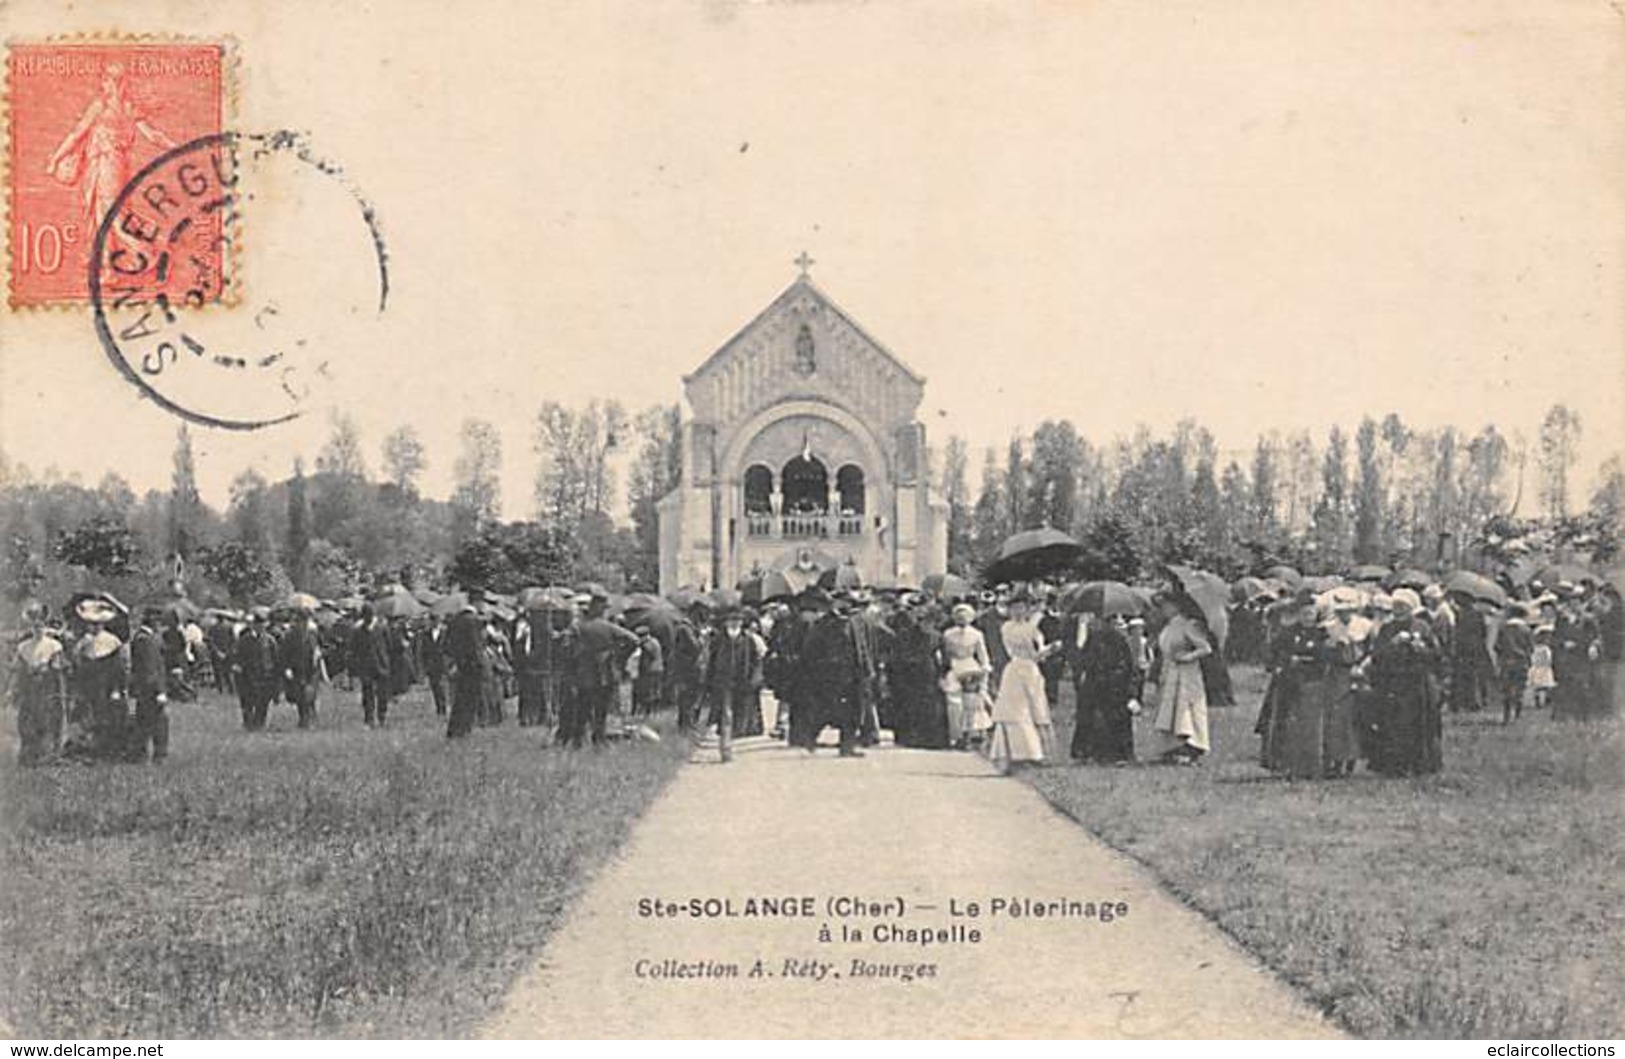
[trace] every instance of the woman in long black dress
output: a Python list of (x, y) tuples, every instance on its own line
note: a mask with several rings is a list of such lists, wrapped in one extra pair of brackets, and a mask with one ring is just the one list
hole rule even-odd
[(1375, 731), (1367, 755), (1372, 771), (1395, 777), (1437, 773), (1442, 767), (1442, 725), (1437, 677), (1443, 657), (1429, 626), (1414, 615), (1421, 602), (1414, 592), (1402, 588), (1394, 593), (1394, 616), (1379, 630), (1369, 665), (1369, 677), (1376, 705)]
[(1125, 623), (1120, 616), (1107, 619), (1091, 619), (1084, 645), (1074, 657), (1077, 710), (1070, 750), (1072, 759), (1079, 762), (1124, 763), (1134, 761), (1133, 716), (1128, 705), (1137, 695), (1139, 673), (1125, 631)]
[(947, 749), (950, 745), (946, 703), (940, 687), (942, 668), (939, 633), (913, 608), (903, 608), (893, 619), (895, 637), (890, 670), (890, 686), (896, 708), (893, 729), (896, 745), (930, 749)]

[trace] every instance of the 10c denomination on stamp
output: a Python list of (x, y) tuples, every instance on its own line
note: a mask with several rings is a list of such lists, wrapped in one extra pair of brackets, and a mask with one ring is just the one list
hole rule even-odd
[[(181, 144), (222, 133), (225, 124), (228, 47), (223, 41), (76, 40), (7, 43), (7, 160), (9, 300), (13, 308), (88, 304), (90, 297), (88, 277), (97, 229), (132, 177), (151, 161)], [(215, 218), (217, 239), (194, 239), (194, 246), (210, 246), (208, 265), (216, 275), (224, 275), (227, 244), (222, 219)], [(134, 239), (113, 226), (113, 239)], [(176, 295), (186, 285), (177, 272)]]

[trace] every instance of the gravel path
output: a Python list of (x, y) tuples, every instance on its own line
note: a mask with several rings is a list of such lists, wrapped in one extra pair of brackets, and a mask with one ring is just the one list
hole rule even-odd
[[(758, 738), (741, 743), (735, 762), (721, 767), (713, 751), (683, 770), (638, 826), (627, 846), (596, 880), (485, 1032), (492, 1037), (604, 1038), (1052, 1037), (1327, 1037), (1339, 1032), (1202, 917), (1166, 894), (1149, 874), (1055, 812), (1026, 784), (999, 777), (974, 755), (880, 748), (860, 760), (841, 760), (828, 748), (813, 757)], [(1077, 902), (1067, 916), (1010, 916), (1013, 901)], [(750, 898), (780, 899), (801, 915), (745, 916)], [(732, 902), (733, 916), (687, 915), (690, 898)], [(954, 935), (930, 944), (875, 938), (909, 930)], [(639, 914), (643, 902), (668, 902), (684, 911), (670, 917)], [(863, 941), (842, 940), (842, 931), (862, 931)], [(835, 941), (819, 941), (826, 924)]]

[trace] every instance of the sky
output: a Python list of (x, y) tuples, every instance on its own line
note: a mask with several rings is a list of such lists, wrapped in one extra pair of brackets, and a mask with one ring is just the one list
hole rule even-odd
[[(196, 429), (200, 485), (215, 504), (246, 465), (278, 478), (320, 448), (331, 408), (355, 416), (376, 471), (385, 433), (411, 422), (428, 444), (428, 493), (449, 491), (460, 423), (474, 415), (495, 422), (505, 439), (504, 515), (531, 515), (532, 425), (540, 402), (616, 397), (631, 409), (680, 399), (682, 378), (791, 282), (804, 249), (818, 285), (928, 381), (921, 415), (935, 444), (958, 432), (978, 450), (1051, 417), (1069, 417), (1092, 442), (1193, 416), (1240, 455), (1261, 430), (1352, 428), (1364, 414), (1534, 436), (1547, 406), (1565, 401), (1583, 420), (1581, 487), (1608, 453), (1625, 449), (1625, 122), (1625, 18), (1605, 0), (1514, 3), (780, 3), (326, 4), (121, 3), (120, 25), (234, 37), (238, 44), (237, 127), (305, 131), (375, 205), (390, 254), (391, 305), (334, 350), (335, 376), (297, 423), (244, 435)], [(176, 422), (113, 373), (82, 311), (0, 311), (0, 442), (10, 459), (94, 481), (114, 468), (139, 488), (167, 486)], [(318, 279), (294, 293), (320, 302), (329, 231), (258, 241), (249, 211), (247, 248)], [(0, 8), (5, 35), (104, 26), (103, 10), (27, 3)]]

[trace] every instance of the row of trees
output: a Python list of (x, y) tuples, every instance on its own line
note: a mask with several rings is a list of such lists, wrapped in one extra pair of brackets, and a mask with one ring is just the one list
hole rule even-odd
[[(50, 472), (38, 477), (0, 457), (0, 522), (6, 547), (5, 590), (13, 601), (36, 594), (58, 599), (80, 588), (105, 587), (140, 599), (180, 578), (197, 599), (237, 604), (274, 599), (298, 588), (326, 597), (343, 597), (391, 580), (414, 585), (475, 583), (503, 591), (525, 583), (593, 578), (623, 588), (654, 587), (658, 570), (655, 504), (677, 478), (678, 409), (656, 406), (631, 417), (613, 401), (573, 410), (550, 402), (538, 414), (533, 445), (541, 458), (535, 488), (535, 520), (502, 522), (503, 437), (493, 424), (476, 418), (462, 424), (449, 498), (426, 498), (420, 489), (430, 458), (414, 427), (402, 425), (381, 440), (379, 474), (373, 474), (360, 430), (350, 416), (335, 415), (328, 438), (311, 466), (296, 458), (288, 477), (274, 482), (252, 468), (233, 479), (226, 508), (217, 512), (199, 496), (191, 432), (182, 425), (177, 434), (170, 487), (138, 497), (122, 477), (110, 472), (93, 488)], [(631, 526), (617, 525), (611, 515), (619, 485), (616, 467), (629, 454)]]
[(1625, 488), (1625, 465), (1617, 455), (1608, 460), (1588, 512), (1575, 511), (1570, 486), (1582, 430), (1579, 417), (1558, 404), (1547, 413), (1534, 449), (1521, 437), (1508, 438), (1492, 425), (1472, 433), (1453, 427), (1429, 430), (1412, 427), (1396, 415), (1362, 419), (1351, 436), (1335, 425), (1320, 443), (1307, 432), (1261, 435), (1248, 456), (1222, 456), (1210, 431), (1187, 419), (1162, 438), (1145, 429), (1097, 448), (1067, 420), (1045, 421), (1029, 436), (1013, 437), (1004, 451), (984, 449), (978, 493), (969, 490), (969, 450), (962, 438), (950, 438), (941, 455), (940, 490), (949, 507), (949, 566), (967, 574), (987, 564), (1007, 536), (1020, 529), (1048, 526), (1067, 530), (1089, 544), (1095, 569), (1118, 576), (1157, 562), (1192, 562), (1233, 576), (1280, 560), (1315, 571), (1334, 571), (1358, 563), (1433, 562), (1444, 548), (1471, 547), (1492, 520), (1536, 506), (1554, 523), (1586, 514), (1601, 527), (1617, 527)]
[[(225, 510), (217, 512), (200, 497), (190, 431), (178, 430), (170, 489), (140, 496), (111, 472), (95, 488), (0, 462), (0, 512), (9, 596), (61, 595), (93, 584), (140, 597), (179, 577), (198, 598), (242, 603), (273, 598), (297, 588), (334, 598), (383, 582), (475, 584), (506, 592), (525, 584), (600, 580), (617, 589), (653, 588), (658, 576), (657, 502), (678, 481), (682, 463), (679, 409), (661, 405), (630, 415), (616, 402), (594, 402), (577, 409), (548, 401), (538, 412), (532, 443), (539, 460), (530, 520), (502, 521), (503, 438), (491, 423), (473, 418), (462, 424), (450, 495), (443, 501), (421, 495), (429, 454), (412, 426), (401, 426), (382, 439), (376, 476), (355, 421), (339, 414), (312, 466), (297, 458), (287, 478), (273, 482), (251, 468), (234, 478)], [(1561, 404), (1549, 410), (1534, 446), (1488, 426), (1476, 432), (1411, 428), (1396, 415), (1362, 420), (1351, 436), (1334, 426), (1321, 443), (1305, 432), (1263, 435), (1247, 456), (1222, 455), (1210, 431), (1189, 420), (1160, 437), (1147, 430), (1096, 447), (1067, 420), (1052, 420), (982, 455), (978, 490), (970, 491), (970, 448), (955, 436), (934, 457), (936, 486), (948, 505), (950, 568), (974, 575), (1018, 529), (1046, 525), (1069, 530), (1089, 547), (1085, 575), (1128, 577), (1159, 562), (1189, 561), (1232, 576), (1282, 560), (1316, 572), (1360, 562), (1430, 563), (1445, 539), (1466, 547), (1537, 503), (1551, 524), (1576, 522), (1570, 483), (1581, 434), (1579, 418)], [(1573, 538), (1591, 526), (1592, 551), (1607, 558), (1625, 502), (1625, 463), (1613, 456)], [(622, 487), (621, 467), (629, 526), (612, 518)]]

